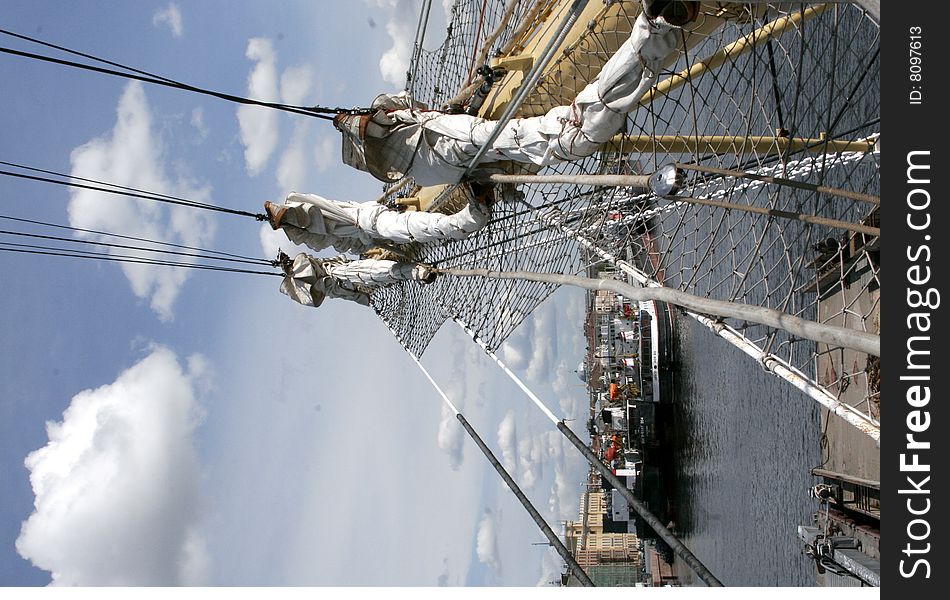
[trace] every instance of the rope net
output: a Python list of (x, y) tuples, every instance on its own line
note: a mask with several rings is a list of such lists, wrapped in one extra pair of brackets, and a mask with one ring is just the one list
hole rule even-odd
[[(879, 334), (880, 302), (879, 242), (877, 236), (786, 218), (790, 212), (879, 227), (877, 206), (830, 194), (688, 168), (684, 199), (666, 200), (629, 189), (572, 185), (526, 185), (504, 190), (489, 226), (466, 240), (409, 249), (414, 259), (443, 267), (584, 274), (597, 259), (575, 239), (546, 225), (542, 216), (557, 211), (561, 222), (604, 251), (631, 263), (656, 282), (701, 296), (773, 308), (811, 320)], [(879, 196), (879, 154), (876, 149), (880, 113), (879, 28), (860, 8), (850, 4), (702, 3), (699, 19), (685, 28), (679, 50), (660, 75), (655, 88), (628, 119), (625, 135), (591, 158), (544, 169), (541, 174), (647, 174), (671, 162), (775, 177)], [(443, 277), (429, 287), (409, 284), (377, 291), (373, 297), (374, 309), (411, 353), (419, 357), (445, 320), (459, 317), (493, 350), (556, 288), (552, 285), (519, 281)], [(517, 116), (541, 115), (553, 106), (569, 103), (627, 36), (640, 10), (640, 2), (603, 2), (592, 0)], [(863, 354), (795, 338), (783, 331), (737, 321), (728, 322), (748, 340), (792, 365), (833, 396), (857, 406), (874, 420), (879, 418), (879, 360)], [(407, 87), (416, 99), (438, 108), (466, 85), (483, 41), (502, 24), (507, 3), (501, 0), (457, 0), (444, 44), (434, 51), (420, 51)], [(560, 19), (556, 2), (518, 1), (487, 55), (513, 58), (531, 52)], [(483, 107), (482, 116), (497, 118), (523, 74), (512, 69)], [(724, 200), (730, 207), (698, 205), (688, 198)], [(740, 207), (771, 208), (771, 214), (746, 213)]]

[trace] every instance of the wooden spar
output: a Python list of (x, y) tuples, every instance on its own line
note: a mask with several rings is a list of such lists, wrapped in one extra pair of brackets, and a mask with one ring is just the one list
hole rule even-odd
[(768, 41), (772, 37), (780, 36), (792, 27), (798, 27), (801, 23), (817, 16), (828, 8), (829, 4), (818, 4), (793, 14), (780, 17), (770, 22), (729, 44), (710, 56), (693, 64), (688, 68), (665, 79), (649, 90), (640, 101), (641, 105), (646, 105), (651, 103), (659, 97), (666, 95), (690, 81), (694, 81), (706, 73)]
[(703, 165), (676, 163), (676, 167), (681, 169), (714, 174), (743, 179), (747, 179), (812, 191), (819, 193), (824, 193), (880, 206), (881, 202), (880, 197), (827, 186), (822, 186), (796, 180), (722, 168)]
[(880, 228), (812, 215), (762, 207), (746, 205), (705, 198), (681, 197), (677, 196), (674, 201), (708, 206), (757, 214), (778, 218), (825, 226), (873, 236), (881, 236)]
[(381, 195), (377, 198), (376, 203), (383, 204), (388, 197), (400, 191), (413, 181), (412, 178), (407, 176), (408, 177), (404, 177), (389, 188), (383, 191)]
[(872, 140), (830, 140), (822, 138), (795, 138), (776, 136), (735, 136), (713, 135), (694, 136), (676, 135), (641, 135), (619, 134), (606, 143), (605, 149), (616, 152), (660, 153), (679, 154), (783, 154), (790, 152), (805, 150), (818, 153), (854, 152), (865, 153), (874, 151), (876, 143)]
[(682, 307), (694, 312), (726, 318), (734, 318), (787, 331), (798, 337), (839, 347), (849, 348), (875, 356), (881, 356), (881, 341), (878, 335), (811, 321), (770, 308), (754, 306), (702, 297), (675, 289), (664, 287), (636, 288), (620, 280), (597, 279), (552, 273), (540, 273), (524, 271), (496, 271), (485, 269), (462, 270), (449, 268), (436, 271), (460, 277), (484, 277), (496, 279), (516, 279), (573, 286), (593, 290), (608, 290), (633, 300), (657, 300)]
[(484, 180), (494, 183), (537, 184), (560, 184), (583, 185), (611, 187), (632, 187), (644, 190), (650, 190), (650, 175), (620, 175), (600, 174), (588, 175), (582, 174), (572, 175), (564, 174), (542, 175), (519, 175), (493, 174), (485, 177)]

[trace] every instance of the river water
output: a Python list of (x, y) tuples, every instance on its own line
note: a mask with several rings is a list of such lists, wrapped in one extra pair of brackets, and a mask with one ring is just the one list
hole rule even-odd
[[(795, 531), (798, 524), (809, 524), (817, 506), (806, 490), (813, 482), (808, 470), (821, 463), (819, 405), (785, 382), (761, 369), (755, 362), (692, 319), (682, 318), (677, 329), (681, 364), (675, 409), (675, 488), (677, 527), (685, 544), (727, 586), (806, 586), (815, 584), (814, 563), (803, 555)], [(685, 585), (702, 584), (680, 560), (676, 567)]]

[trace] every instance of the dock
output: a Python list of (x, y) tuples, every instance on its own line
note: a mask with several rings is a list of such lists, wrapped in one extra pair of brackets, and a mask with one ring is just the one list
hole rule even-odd
[[(820, 482), (813, 492), (821, 490), (820, 503), (812, 524), (799, 526), (798, 535), (808, 553), (816, 559), (816, 584), (829, 587), (880, 586), (880, 449), (878, 443), (843, 420), (830, 416), (828, 410), (822, 409), (820, 422), (822, 463), (811, 472)], [(831, 324), (880, 333), (880, 288), (873, 284), (878, 268), (879, 238), (857, 233), (843, 239), (836, 254), (823, 265), (813, 264), (817, 272), (815, 283), (804, 291), (819, 294), (818, 321)], [(880, 377), (880, 359), (856, 351), (838, 348), (833, 350), (820, 346), (817, 362), (818, 381), (841, 400), (879, 421), (881, 412)]]

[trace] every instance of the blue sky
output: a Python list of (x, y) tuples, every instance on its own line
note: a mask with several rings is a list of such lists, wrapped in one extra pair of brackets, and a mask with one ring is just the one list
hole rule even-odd
[[(369, 309), (332, 299), (316, 310), (296, 305), (277, 292), (277, 277), (123, 268), (110, 263), (0, 253), (0, 416), (0, 583), (7, 585), (83, 584), (332, 585), (536, 585), (551, 580), (561, 567), (534, 525), (385, 327)], [(382, 188), (371, 177), (338, 164), (339, 141), (325, 122), (261, 109), (243, 109), (219, 100), (0, 55), (0, 159), (185, 197), (252, 212), (294, 190), (354, 201), (375, 198)], [(1, 27), (215, 90), (291, 102), (349, 106), (367, 103), (377, 92), (401, 89), (420, 3), (391, 0), (356, 2), (43, 2), (7, 0)], [(575, 516), (585, 465), (545, 418), (460, 329), (449, 323), (437, 336), (422, 360), (553, 525)], [(0, 177), (1, 214), (152, 237), (266, 258), (290, 243), (248, 218), (155, 206)], [(585, 392), (573, 372), (583, 353), (583, 293), (563, 289), (533, 313), (499, 354), (560, 415), (584, 420)], [(445, 29), (438, 13), (426, 39), (434, 45)], [(4, 37), (7, 46), (38, 51)]]

